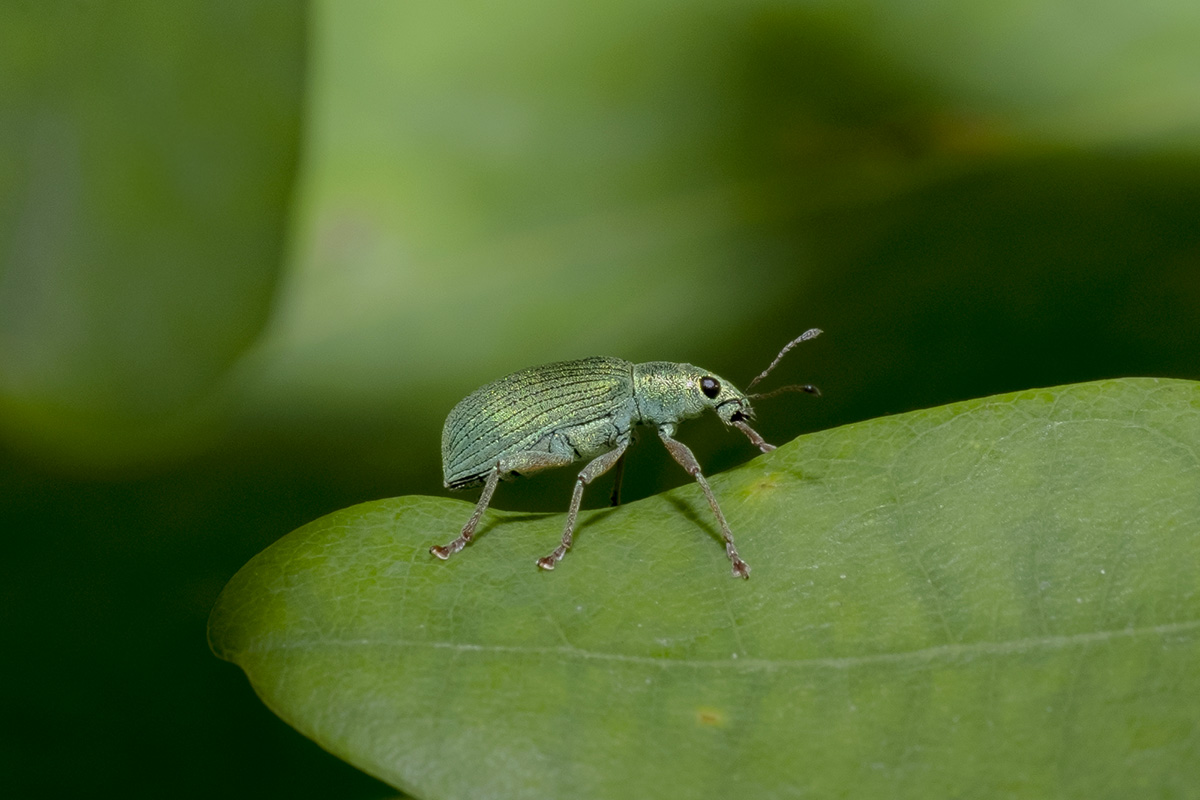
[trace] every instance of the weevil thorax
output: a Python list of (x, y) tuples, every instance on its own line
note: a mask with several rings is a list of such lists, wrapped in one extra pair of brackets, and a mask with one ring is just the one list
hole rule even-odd
[(674, 424), (682, 420), (700, 415), (707, 409), (713, 409), (725, 424), (754, 418), (753, 410), (747, 397), (731, 383), (713, 373), (690, 364), (660, 361), (633, 365), (634, 400), (642, 423), (655, 425)]

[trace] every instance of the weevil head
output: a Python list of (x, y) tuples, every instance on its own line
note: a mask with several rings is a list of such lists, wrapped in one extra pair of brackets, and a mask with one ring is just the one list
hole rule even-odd
[(712, 408), (726, 425), (752, 417), (753, 412), (745, 395), (731, 383), (708, 371), (690, 364), (671, 362), (648, 362), (634, 365), (634, 390), (639, 416), (643, 422), (657, 424), (675, 423), (687, 418), (695, 417)]
[(698, 377), (696, 385), (723, 423), (738, 428), (756, 446), (765, 453), (774, 450), (775, 446), (768, 443), (747, 423), (754, 418), (754, 412), (748, 396), (731, 384), (715, 375), (706, 374)]
[(753, 444), (765, 453), (775, 449), (774, 445), (769, 444), (747, 423), (754, 418), (754, 412), (748, 396), (730, 383), (711, 373), (706, 373), (694, 377), (694, 384), (708, 406), (712, 408), (724, 424), (740, 429)]
[[(740, 429), (753, 444), (766, 453), (775, 449), (747, 424), (755, 417), (750, 398), (768, 398), (784, 392), (797, 391), (820, 396), (820, 391), (813, 385), (791, 385), (780, 387), (768, 393), (745, 393), (717, 375), (689, 364), (662, 361), (634, 364), (632, 371), (632, 403), (631, 416), (636, 423), (671, 426), (683, 419), (696, 416), (711, 408), (725, 424)], [(769, 374), (785, 355), (798, 344), (816, 337), (822, 332), (814, 327), (786, 345), (766, 369), (746, 386), (748, 391)]]
[(754, 411), (747, 396), (730, 382), (710, 373), (697, 377), (696, 386), (708, 406), (712, 408), (723, 423), (727, 425), (753, 419)]

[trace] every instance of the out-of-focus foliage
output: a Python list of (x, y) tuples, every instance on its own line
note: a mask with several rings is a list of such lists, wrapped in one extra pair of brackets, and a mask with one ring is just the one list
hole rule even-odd
[(216, 652), (240, 665), (270, 708), (334, 753), (420, 798), (797, 797), (1183, 796), (1200, 780), (1200, 703), (1194, 668), (1200, 656), (1200, 600), (1194, 575), (1200, 547), (1200, 382), (1123, 380), (1023, 392), (874, 420), (807, 436), (712, 480), (753, 571), (750, 582), (734, 581), (703, 496), (695, 485), (583, 518), (574, 550), (552, 574), (539, 573), (533, 561), (555, 545), (563, 516), (493, 515), (472, 546), (444, 564), (427, 547), (452, 536), (469, 512), (468, 503), (410, 496), (357, 505), (304, 526), (253, 559), (231, 582), (214, 609), (209, 632)]
[[(342, 460), (425, 491), (438, 491), (438, 432), (446, 410), (473, 388), (516, 367), (591, 354), (689, 361), (733, 377), (754, 375), (780, 344), (812, 324), (829, 330), (831, 339), (790, 369), (838, 397), (802, 423), (770, 410), (785, 438), (807, 427), (1012, 388), (1169, 368), (1180, 335), (1139, 317), (1193, 315), (1199, 297), (1192, 209), (1200, 196), (1200, 112), (1189, 32), (1200, 40), (1200, 16), (1184, 3), (1138, 7), (1005, 4), (960, 8), (952, 4), (600, 3), (561, 5), (540, 1), (519, 6), (325, 5), (317, 12), (308, 161), (300, 190), (293, 262), (272, 327), (238, 389), (245, 427), (322, 440)], [(648, 489), (665, 487), (658, 462), (639, 477)]]
[(187, 447), (200, 431), (206, 394), (261, 330), (275, 291), (300, 136), (303, 18), (296, 4), (131, 3), (8, 3), (0, 14), (0, 147), (7, 165), (0, 180), (0, 435), (38, 456), (104, 466), (158, 459)]
[[(806, 430), (997, 392), (1122, 375), (1196, 376), (1200, 343), (1200, 100), (1194, 42), (1200, 40), (1200, 8), (1194, 3), (766, 3), (585, 3), (151, 3), (9, 2), (0, 9), (0, 524), (9, 546), (0, 578), (5, 640), (23, 643), (5, 708), (21, 738), (0, 751), (23, 774), (45, 776), (28, 793), (81, 792), (121, 780), (126, 795), (210, 794), (233, 784), (270, 794), (364, 796), (385, 790), (313, 748), (253, 702), (239, 673), (209, 657), (198, 632), (222, 584), (251, 556), (283, 533), (335, 509), (376, 497), (439, 492), (438, 435), (446, 411), (467, 392), (515, 367), (590, 354), (689, 361), (744, 382), (799, 330), (818, 325), (828, 333), (779, 369), (778, 379), (816, 382), (825, 398), (778, 398), (759, 409), (764, 436), (783, 442)], [(687, 480), (658, 448), (638, 446), (625, 480), (630, 500)], [(707, 470), (718, 473), (754, 452), (710, 421), (683, 429)], [(560, 510), (570, 474), (507, 485), (500, 507)], [(57, 752), (75, 752), (77, 771), (60, 769)]]

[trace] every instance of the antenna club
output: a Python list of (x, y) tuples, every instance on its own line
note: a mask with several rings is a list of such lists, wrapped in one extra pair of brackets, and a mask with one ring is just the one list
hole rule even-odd
[[(778, 364), (789, 351), (802, 342), (815, 338), (820, 335), (823, 331), (817, 328), (813, 328), (806, 331), (785, 345), (774, 359), (765, 370), (751, 381), (746, 388), (747, 392), (768, 375)], [(814, 390), (809, 393), (820, 394), (811, 386), (801, 390), (805, 391)]]

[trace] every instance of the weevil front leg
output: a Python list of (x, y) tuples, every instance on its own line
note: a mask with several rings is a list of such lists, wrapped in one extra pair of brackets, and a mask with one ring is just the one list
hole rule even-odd
[(482, 493), (471, 516), (456, 539), (444, 546), (434, 546), (430, 548), (430, 553), (443, 560), (460, 551), (472, 541), (476, 529), (484, 512), (488, 506), (501, 476), (509, 472), (530, 473), (571, 464), (573, 460), (570, 456), (541, 452), (527, 451), (518, 453), (499, 462), (488, 473)]
[(618, 442), (615, 449), (602, 454), (591, 461), (578, 475), (560, 545), (550, 554), (537, 560), (537, 565), (543, 569), (552, 571), (573, 544), (573, 533), (585, 486), (617, 464), (621, 463), (628, 444), (628, 439)]
[(702, 474), (701, 469), (691, 450), (684, 444), (672, 438), (667, 426), (659, 427), (658, 433), (664, 444), (672, 456), (700, 485), (719, 523), (725, 543), (727, 555), (731, 561), (733, 575), (736, 577), (749, 578), (750, 567), (739, 557), (730, 528), (707, 481)]
[(743, 421), (735, 419), (732, 424), (744, 433), (754, 446), (758, 446), (762, 453), (767, 453), (776, 449), (776, 446), (768, 443), (755, 431), (746, 423)]

